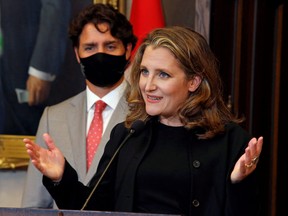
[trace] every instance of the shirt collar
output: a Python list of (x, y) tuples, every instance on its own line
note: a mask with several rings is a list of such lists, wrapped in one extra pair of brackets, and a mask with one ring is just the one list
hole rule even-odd
[(111, 91), (107, 94), (104, 97), (100, 98), (89, 89), (87, 85), (86, 87), (87, 105), (87, 112), (92, 108), (95, 102), (101, 99), (103, 101), (111, 108), (114, 110), (124, 93), (126, 89), (127, 85), (126, 81), (124, 80), (118, 87)]

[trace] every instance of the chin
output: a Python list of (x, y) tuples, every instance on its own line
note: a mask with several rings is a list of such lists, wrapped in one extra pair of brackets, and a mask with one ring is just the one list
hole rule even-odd
[(147, 114), (151, 116), (155, 116), (160, 115), (160, 112), (158, 112), (150, 110), (146, 110)]

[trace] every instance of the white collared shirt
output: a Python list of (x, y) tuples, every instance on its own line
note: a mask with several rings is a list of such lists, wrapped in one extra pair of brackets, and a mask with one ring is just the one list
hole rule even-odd
[(106, 95), (104, 97), (100, 98), (96, 95), (86, 86), (87, 98), (87, 117), (86, 134), (87, 136), (88, 131), (94, 115), (94, 106), (95, 102), (101, 99), (101, 100), (107, 104), (107, 105), (103, 112), (102, 111), (103, 123), (103, 134), (110, 120), (112, 115), (125, 91), (127, 84), (125, 80), (119, 85), (119, 86), (110, 92)]

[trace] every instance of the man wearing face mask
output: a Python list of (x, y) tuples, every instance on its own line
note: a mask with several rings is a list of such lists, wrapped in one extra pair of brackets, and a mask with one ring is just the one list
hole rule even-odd
[[(41, 118), (36, 137), (36, 142), (44, 146), (46, 146), (42, 138), (43, 133), (49, 133), (53, 138), (56, 143), (62, 143), (59, 147), (64, 154), (66, 159), (76, 168), (80, 179), (84, 184), (88, 184), (96, 171), (100, 159), (104, 150), (105, 145), (109, 138), (111, 129), (118, 123), (124, 121), (128, 108), (125, 98), (125, 91), (128, 84), (124, 79), (124, 72), (128, 65), (131, 53), (136, 43), (137, 39), (133, 33), (132, 26), (124, 15), (120, 13), (111, 6), (103, 4), (95, 4), (87, 7), (71, 22), (69, 30), (69, 36), (72, 41), (77, 60), (86, 79), (86, 90), (71, 98), (59, 104), (46, 108)], [(27, 177), (22, 202), (22, 207), (45, 208), (49, 208), (56, 207), (51, 197), (42, 184), (42, 174), (30, 163), (28, 168)], [(100, 114), (100, 123), (93, 119), (95, 108), (98, 101), (102, 101), (103, 109)], [(90, 138), (92, 128), (97, 129), (102, 128), (100, 137)], [(90, 143), (91, 140), (101, 142), (96, 144)], [(92, 149), (88, 151), (91, 145), (96, 145)]]

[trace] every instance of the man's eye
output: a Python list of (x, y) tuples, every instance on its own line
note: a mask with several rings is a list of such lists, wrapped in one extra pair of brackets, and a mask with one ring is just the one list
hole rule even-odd
[(85, 47), (84, 49), (85, 51), (89, 51), (93, 49), (93, 47)]
[(106, 47), (108, 48), (106, 49), (110, 50), (114, 50), (116, 47), (114, 45), (110, 45)]

